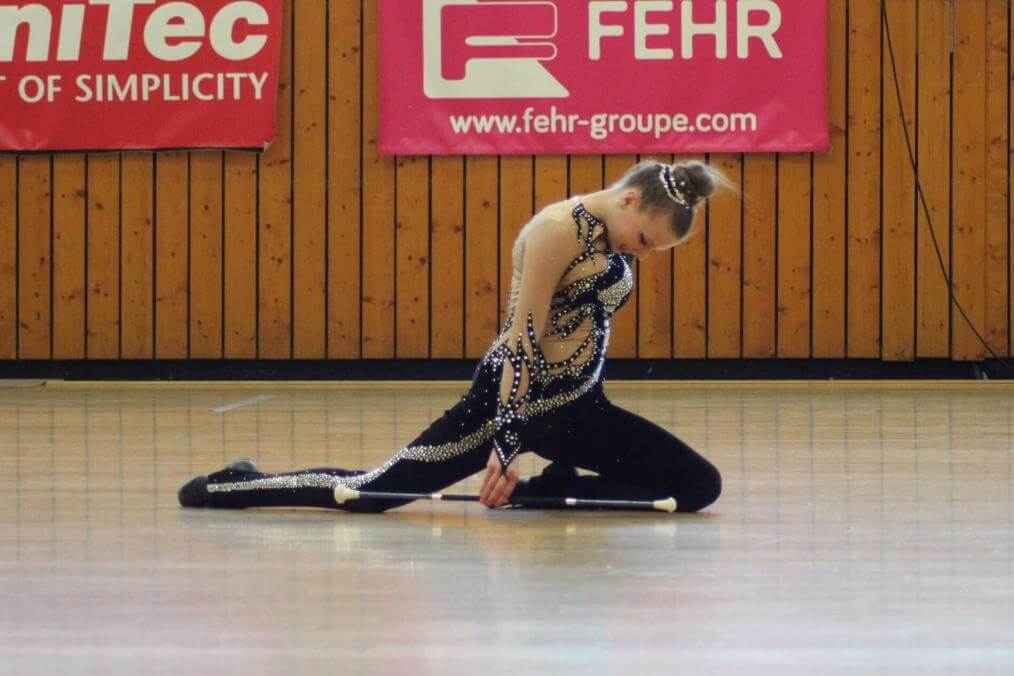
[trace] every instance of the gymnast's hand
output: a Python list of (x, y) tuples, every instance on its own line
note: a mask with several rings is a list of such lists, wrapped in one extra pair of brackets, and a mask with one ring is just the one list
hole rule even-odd
[(506, 469), (506, 474), (501, 473), (501, 464), (495, 451), (490, 453), (486, 474), (480, 494), (480, 502), (490, 508), (501, 506), (507, 502), (519, 479), (519, 473), (516, 466), (518, 455), (511, 460)]

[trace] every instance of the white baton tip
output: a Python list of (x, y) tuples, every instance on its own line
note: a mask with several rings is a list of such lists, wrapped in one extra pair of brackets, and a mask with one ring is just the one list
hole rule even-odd
[(442, 498), (442, 494), (438, 492), (434, 493), (430, 493), (430, 498), (436, 500), (441, 500)]
[(671, 497), (666, 499), (653, 501), (653, 508), (659, 510), (670, 512), (674, 512), (677, 508), (677, 504), (674, 498)]
[(354, 489), (349, 488), (338, 483), (333, 490), (334, 498), (337, 504), (342, 504), (347, 500), (359, 498), (359, 491)]

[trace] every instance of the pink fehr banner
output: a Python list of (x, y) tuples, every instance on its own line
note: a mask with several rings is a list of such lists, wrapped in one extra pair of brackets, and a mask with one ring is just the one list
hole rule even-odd
[(194, 2), (155, 0), (89, 0), (4, 3), (0, 0), (0, 152), (189, 148), (231, 148), (264, 149), (274, 138), (281, 36), (282, 0), (198, 0)]
[(380, 0), (380, 154), (482, 154), (827, 151), (829, 144), (826, 98), (826, 0)]

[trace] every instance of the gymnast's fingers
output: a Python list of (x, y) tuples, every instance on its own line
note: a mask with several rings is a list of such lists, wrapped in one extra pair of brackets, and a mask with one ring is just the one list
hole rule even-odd
[(511, 460), (506, 469), (506, 474), (501, 474), (499, 477), (491, 499), (492, 504), (496, 506), (500, 506), (505, 503), (507, 499), (510, 495), (519, 477), (519, 474), (516, 468), (516, 458)]
[(497, 506), (501, 506), (507, 503), (519, 479), (519, 476), (511, 470), (509, 470), (507, 483), (501, 494), (501, 496)]
[(490, 497), (490, 505), (495, 507), (500, 505), (502, 496), (509, 480), (505, 475), (500, 475), (497, 480)]
[(480, 492), (480, 502), (487, 506), (492, 506), (492, 502), (490, 499), (490, 493), (495, 485), (499, 472), (499, 461), (495, 453), (496, 452), (492, 452), (487, 465), (487, 471)]

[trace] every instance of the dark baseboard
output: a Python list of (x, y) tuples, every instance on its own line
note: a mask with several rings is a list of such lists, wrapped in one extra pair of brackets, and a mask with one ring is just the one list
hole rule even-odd
[[(398, 359), (336, 360), (0, 360), (0, 378), (86, 380), (471, 380), (478, 359)], [(953, 380), (1011, 379), (1014, 374), (1002, 363), (996, 360), (981, 362), (957, 362), (945, 359), (924, 359), (907, 362), (891, 362), (869, 359), (610, 359), (606, 363), (607, 378), (619, 380), (636, 379), (711, 380), (766, 380), (946, 379)]]

